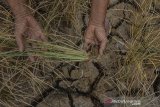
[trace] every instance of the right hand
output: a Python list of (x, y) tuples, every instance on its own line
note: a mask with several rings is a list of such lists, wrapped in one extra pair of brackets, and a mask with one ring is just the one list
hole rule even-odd
[[(25, 50), (25, 46), (24, 39), (25, 39), (24, 34), (26, 33), (29, 39), (37, 40), (42, 41), (47, 41), (47, 40), (43, 33), (42, 32), (42, 31), (38, 23), (34, 17), (32, 16), (26, 16), (24, 17), (16, 17), (15, 22), (15, 33), (17, 44), (19, 48), (19, 49), (21, 52)], [(30, 57), (30, 60), (32, 61), (36, 60), (32, 57)]]
[(104, 51), (106, 47), (107, 41), (107, 37), (106, 32), (104, 27), (100, 26), (93, 25), (89, 25), (85, 33), (85, 49), (87, 50), (93, 46), (96, 45), (98, 46), (99, 54), (99, 56), (102, 56)]
[(85, 38), (85, 46), (84, 44), (85, 50), (87, 50), (91, 47), (93, 46), (91, 45), (96, 45), (98, 46), (99, 56), (102, 56), (106, 47), (107, 41), (108, 41), (107, 38), (109, 31), (109, 22), (107, 18), (105, 20), (105, 24), (103, 25), (89, 24), (86, 31), (84, 36)]

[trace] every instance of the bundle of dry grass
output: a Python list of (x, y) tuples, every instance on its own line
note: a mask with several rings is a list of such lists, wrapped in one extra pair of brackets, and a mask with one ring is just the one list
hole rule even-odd
[[(25, 52), (20, 52), (16, 50), (12, 50), (3, 52), (0, 52), (0, 57), (5, 57), (5, 58), (9, 57), (9, 58), (13, 57), (30, 56), (42, 57), (47, 58), (51, 60), (68, 61), (85, 61), (89, 59), (89, 58), (88, 54), (84, 51), (82, 50), (78, 50), (62, 46), (56, 45), (51, 44), (51, 43), (37, 41), (31, 40), (26, 41), (29, 43), (30, 43), (35, 46), (36, 44), (36, 48), (28, 48), (30, 49), (23, 51)], [(11, 43), (9, 38), (7, 39), (3, 37), (2, 38), (2, 42), (6, 40), (7, 41), (10, 43)], [(5, 47), (7, 47), (6, 45)], [(15, 40), (14, 41), (15, 43)]]

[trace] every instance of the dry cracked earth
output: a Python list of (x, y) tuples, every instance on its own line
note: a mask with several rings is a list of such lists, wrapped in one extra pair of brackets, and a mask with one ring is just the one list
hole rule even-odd
[[(113, 82), (110, 78), (115, 74), (117, 70), (115, 66), (116, 66), (116, 59), (125, 56), (125, 54), (124, 47), (120, 44), (117, 43), (112, 40), (112, 37), (115, 36), (123, 41), (125, 41), (130, 38), (128, 36), (129, 29), (127, 29), (128, 23), (124, 20), (130, 18), (130, 14), (128, 12), (124, 11), (114, 11), (118, 9), (124, 10), (137, 8), (136, 7), (136, 3), (132, 0), (111, 0), (111, 2), (108, 8), (108, 12), (107, 16), (109, 20), (110, 24), (110, 30), (108, 38), (109, 40), (108, 46), (106, 50), (106, 55), (101, 59), (97, 62), (97, 61), (88, 62), (84, 63), (76, 63), (72, 66), (66, 65), (62, 63), (61, 64), (57, 66), (57, 69), (65, 74), (65, 78), (56, 80), (53, 84), (54, 89), (50, 88), (44, 91), (42, 95), (37, 98), (34, 99), (31, 103), (32, 106), (37, 107), (104, 107), (104, 101), (109, 97), (114, 98), (122, 96), (118, 93), (118, 92), (116, 87)], [(106, 105), (106, 107), (120, 107), (120, 105), (111, 105), (113, 106)], [(84, 21), (86, 16), (82, 15), (84, 26), (86, 26), (85, 21)], [(157, 87), (159, 79), (157, 79), (157, 83), (155, 86), (155, 90), (158, 89)], [(115, 50), (120, 49), (121, 51), (117, 53), (112, 51)], [(158, 5), (157, 7), (157, 11), (159, 11), (158, 9)], [(135, 93), (133, 91), (133, 97)], [(65, 83), (66, 81), (67, 85)], [(121, 18), (116, 18), (119, 17)], [(82, 31), (84, 30), (83, 28)]]
[[(137, 6), (133, 0), (111, 0), (110, 4), (108, 8), (108, 12), (107, 16), (109, 20), (110, 24), (110, 30), (108, 38), (109, 42), (105, 53), (106, 53), (103, 57), (97, 61), (86, 62), (80, 63), (81, 62), (73, 63), (73, 65), (64, 63), (58, 63), (55, 68), (56, 71), (64, 75), (64, 78), (58, 79), (53, 78), (52, 88), (46, 88), (42, 93), (42, 94), (37, 96), (30, 101), (31, 106), (27, 106), (29, 107), (33, 106), (34, 107), (105, 107), (104, 102), (108, 97), (114, 98), (122, 96), (119, 93), (117, 88), (112, 78), (112, 77), (117, 71), (117, 67), (116, 69), (117, 64), (116, 59), (119, 59), (124, 57), (125, 56), (125, 52), (124, 47), (120, 44), (112, 40), (113, 36), (125, 42), (128, 38), (129, 40), (128, 33), (128, 23), (124, 20), (130, 18), (130, 14), (128, 12), (124, 11), (114, 11), (118, 9), (123, 10), (134, 8)], [(160, 78), (160, 76), (155, 84), (154, 90), (159, 90), (157, 86), (158, 86)], [(86, 26), (85, 20), (87, 16), (86, 17), (84, 13), (82, 16), (84, 26)], [(106, 107), (121, 107), (115, 105), (109, 106), (106, 105)], [(115, 52), (112, 50), (116, 50), (117, 49), (122, 50), (119, 52)], [(157, 11), (159, 11), (160, 12), (160, 10), (157, 5)], [(80, 41), (77, 45), (81, 45)], [(50, 74), (54, 77), (55, 74)], [(85, 27), (82, 31), (84, 32)], [(133, 91), (133, 95), (134, 97), (134, 93)], [(119, 17), (121, 18), (116, 18)]]

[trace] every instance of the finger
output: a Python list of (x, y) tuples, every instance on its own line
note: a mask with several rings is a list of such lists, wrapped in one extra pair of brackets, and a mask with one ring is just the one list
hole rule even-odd
[(17, 37), (16, 35), (17, 46), (18, 44), (19, 50), (20, 52), (24, 51), (24, 41), (22, 35), (18, 35)]
[(22, 51), (20, 52), (24, 51), (24, 42), (23, 38), (24, 40), (23, 35), (26, 29), (25, 25), (26, 27), (26, 22), (22, 22), (20, 23), (19, 21), (19, 24), (17, 20), (15, 23), (15, 31), (16, 41), (20, 51)]
[(92, 48), (90, 47), (96, 43), (91, 39), (86, 38), (85, 41), (84, 47), (85, 51), (89, 52), (88, 51)]
[(29, 24), (30, 28), (29, 29), (32, 34), (32, 39), (35, 40), (47, 42), (47, 38), (43, 35), (41, 28), (39, 24), (35, 19), (35, 18), (32, 17), (28, 19)]
[(35, 32), (32, 30), (30, 30), (31, 36), (32, 41), (33, 40), (40, 41), (47, 42), (47, 38), (42, 34), (44, 33)]
[(105, 40), (101, 42), (99, 50), (99, 55), (102, 56), (104, 51), (106, 47), (107, 41)]

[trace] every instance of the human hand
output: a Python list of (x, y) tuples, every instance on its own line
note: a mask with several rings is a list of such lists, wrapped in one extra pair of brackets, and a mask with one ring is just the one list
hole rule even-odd
[(106, 47), (107, 41), (107, 36), (109, 28), (109, 24), (107, 19), (106, 22), (105, 26), (101, 25), (103, 26), (94, 24), (89, 24), (89, 25), (85, 33), (85, 43), (84, 47), (86, 51), (87, 50), (91, 48), (92, 46), (97, 45), (98, 47), (99, 56), (103, 55), (103, 53)]
[[(18, 46), (20, 51), (24, 51), (25, 49), (25, 40), (27, 34), (27, 38), (34, 40), (43, 41), (47, 41), (47, 40), (43, 33), (42, 32), (42, 31), (38, 23), (34, 17), (32, 16), (26, 16), (24, 17), (16, 17), (15, 20), (15, 35), (17, 43)], [(31, 57), (29, 57), (31, 61), (33, 61), (36, 59), (34, 58), (30, 56)]]

